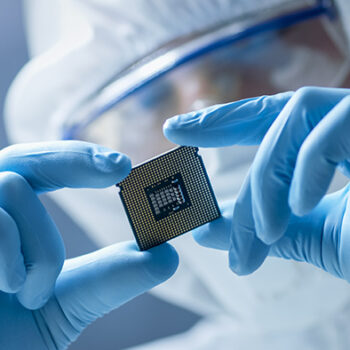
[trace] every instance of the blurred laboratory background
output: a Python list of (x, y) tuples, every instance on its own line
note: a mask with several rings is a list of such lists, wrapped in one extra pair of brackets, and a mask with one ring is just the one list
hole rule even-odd
[[(149, 294), (145, 294), (139, 297), (101, 319), (86, 329), (78, 340), (70, 346), (70, 350), (86, 350), (90, 349), (109, 350), (118, 350), (181, 332), (191, 327), (199, 320), (199, 316), (167, 303)], [(1, 0), (0, 5), (0, 145), (2, 149), (9, 143), (4, 129), (3, 116), (4, 101), (8, 88), (18, 72), (28, 60), (22, 8), (22, 2), (18, 0)], [(54, 202), (46, 197), (42, 197), (43, 202), (54, 218), (62, 234), (66, 247), (68, 257), (77, 256), (97, 249), (96, 245), (84, 233)]]

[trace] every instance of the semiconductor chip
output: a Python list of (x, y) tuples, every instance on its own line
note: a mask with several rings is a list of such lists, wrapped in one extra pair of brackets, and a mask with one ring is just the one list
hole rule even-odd
[(140, 250), (145, 250), (165, 242), (197, 227), (220, 217), (219, 208), (201, 157), (198, 153), (198, 148), (194, 147), (180, 146), (134, 167), (126, 178), (117, 185), (120, 190), (121, 199)]

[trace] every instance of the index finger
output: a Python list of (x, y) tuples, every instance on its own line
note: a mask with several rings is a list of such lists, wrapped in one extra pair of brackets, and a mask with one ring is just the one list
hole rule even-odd
[(17, 144), (3, 149), (0, 153), (0, 172), (7, 171), (18, 173), (25, 178), (36, 192), (43, 192), (56, 190), (63, 187), (76, 188), (101, 188), (110, 186), (120, 181), (127, 176), (131, 168), (131, 163), (129, 158), (122, 154), (101, 146), (90, 143), (79, 141), (58, 141), (54, 142), (35, 143), (25, 144)]
[(163, 128), (165, 136), (171, 141), (178, 144), (183, 145), (205, 147), (220, 147), (234, 145), (255, 145), (260, 143), (269, 128), (293, 94), (293, 92), (285, 92), (279, 94), (246, 99), (226, 104), (216, 105), (196, 111), (176, 116), (167, 120)]

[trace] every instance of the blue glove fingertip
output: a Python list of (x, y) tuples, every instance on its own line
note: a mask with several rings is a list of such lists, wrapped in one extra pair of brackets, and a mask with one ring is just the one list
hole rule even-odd
[(241, 259), (236, 253), (234, 249), (230, 249), (229, 252), (229, 266), (232, 272), (239, 276), (245, 276), (255, 271), (255, 269), (251, 268), (249, 264), (245, 263), (242, 263)]
[(190, 145), (189, 142), (188, 133), (192, 131), (189, 127), (193, 122), (194, 116), (197, 114), (193, 113), (187, 113), (189, 114), (178, 115), (171, 118), (167, 119), (163, 126), (163, 132), (166, 138), (172, 142), (176, 144), (185, 145)]
[(283, 235), (284, 231), (279, 229), (275, 230), (275, 229), (271, 227), (269, 228), (264, 228), (260, 227), (256, 229), (256, 234), (259, 240), (260, 240), (267, 245), (270, 245), (274, 243)]
[(242, 275), (241, 270), (241, 266), (239, 262), (239, 258), (236, 255), (234, 251), (230, 249), (229, 252), (229, 256), (228, 254), (229, 260), (229, 266), (232, 271), (233, 272), (238, 275)]
[(117, 171), (120, 178), (123, 179), (130, 173), (132, 166), (132, 165), (131, 161), (129, 157), (123, 154), (117, 153), (113, 153), (108, 156), (108, 157), (116, 166), (116, 171)]
[(196, 229), (192, 232), (192, 235), (195, 241), (200, 245), (204, 247), (221, 250), (228, 250), (229, 242), (229, 235), (224, 232), (221, 231), (217, 231), (206, 226), (208, 225), (208, 224), (203, 227), (200, 227)]
[(103, 173), (111, 173), (116, 172), (118, 176), (117, 177), (116, 182), (120, 181), (126, 177), (130, 173), (131, 167), (131, 161), (129, 157), (121, 153), (116, 152), (105, 148), (99, 147), (97, 152), (93, 156), (95, 167)]
[(164, 243), (164, 244), (157, 246), (146, 251), (140, 252), (146, 257), (145, 262), (145, 267), (147, 270), (148, 274), (152, 276), (154, 281), (158, 284), (158, 283), (163, 282), (170, 278), (176, 271), (179, 263), (179, 258), (177, 253), (175, 249), (168, 243)]
[(260, 267), (268, 255), (270, 247), (259, 240), (252, 236), (241, 239), (237, 237), (232, 237), (231, 241), (231, 245), (229, 251), (229, 265), (231, 270), (238, 275), (241, 276), (247, 275), (252, 273)]
[(198, 244), (209, 248), (221, 250), (228, 250), (230, 246), (230, 240), (232, 220), (233, 207), (234, 203), (230, 202), (227, 202), (220, 205), (221, 217), (211, 222), (197, 228), (193, 230), (192, 234), (194, 239)]
[(23, 306), (24, 306), (28, 309), (32, 310), (36, 310), (44, 306), (48, 301), (52, 295), (53, 293), (53, 288), (51, 291), (44, 294), (39, 295), (29, 300), (29, 299), (24, 300), (22, 297), (20, 301)]

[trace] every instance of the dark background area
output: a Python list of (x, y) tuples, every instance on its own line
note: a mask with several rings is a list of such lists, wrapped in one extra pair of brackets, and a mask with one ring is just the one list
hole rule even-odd
[[(162, 301), (149, 294), (144, 294), (101, 319), (96, 322), (86, 330), (76, 343), (72, 344), (69, 350), (86, 350), (90, 349), (109, 350), (116, 350), (139, 344), (152, 340), (181, 332), (189, 328), (198, 320), (198, 316)], [(17, 0), (0, 0), (0, 148), (5, 147), (8, 143), (3, 124), (3, 111), (6, 92), (17, 73), (28, 60), (21, 1)], [(43, 197), (43, 202), (55, 220), (65, 241), (68, 257), (80, 255), (96, 249), (95, 245), (68, 216), (49, 198)]]

